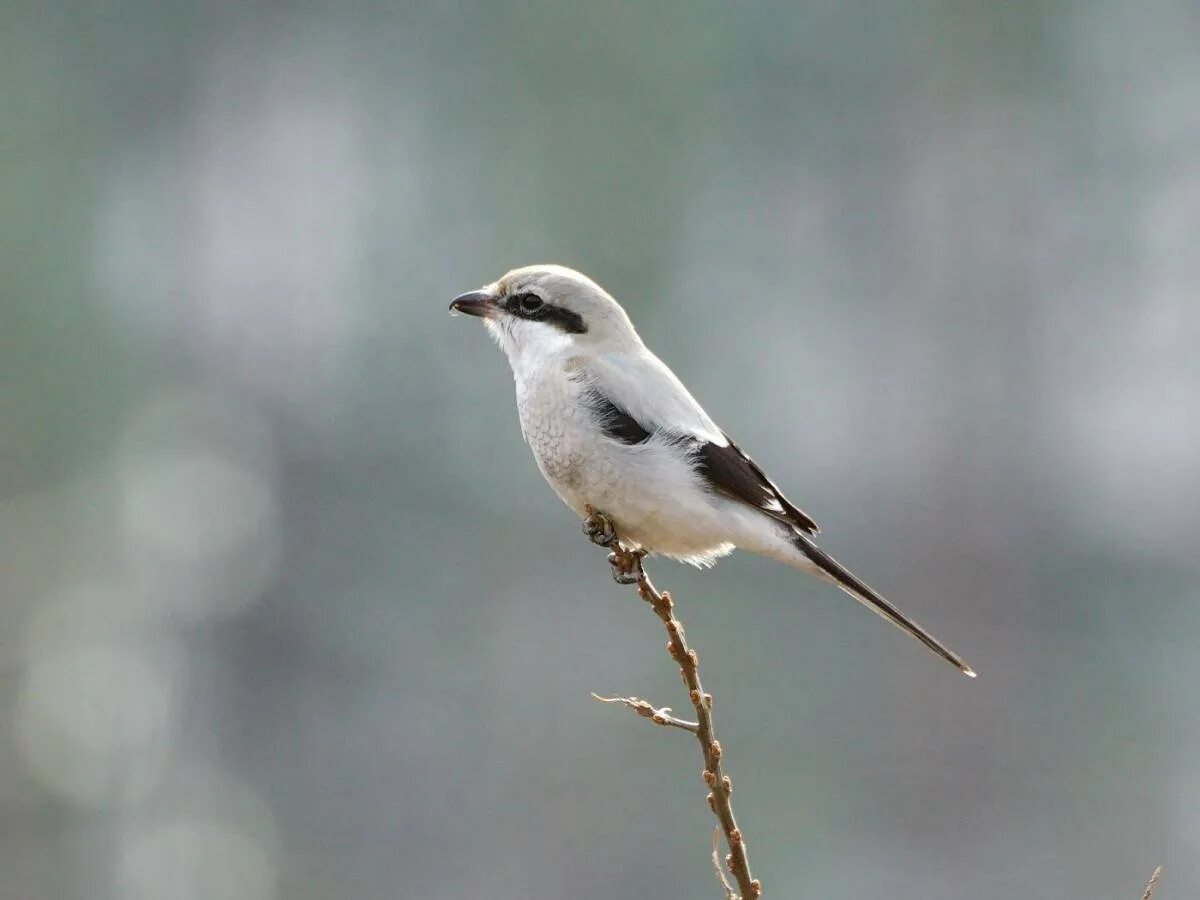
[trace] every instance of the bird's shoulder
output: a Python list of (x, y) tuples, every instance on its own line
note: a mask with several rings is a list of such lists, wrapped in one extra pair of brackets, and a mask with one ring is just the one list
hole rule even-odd
[(651, 352), (643, 348), (636, 352), (611, 353), (572, 360), (573, 376), (588, 395), (602, 398), (636, 421), (646, 432), (664, 432), (719, 444), (726, 442), (723, 433), (670, 368)]

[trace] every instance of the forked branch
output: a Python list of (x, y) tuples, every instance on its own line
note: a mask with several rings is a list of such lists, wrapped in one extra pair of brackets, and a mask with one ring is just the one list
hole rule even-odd
[(668, 635), (667, 652), (678, 665), (696, 714), (696, 722), (689, 722), (672, 717), (669, 708), (656, 709), (648, 702), (634, 697), (596, 698), (605, 702), (621, 702), (658, 724), (692, 732), (699, 741), (704, 761), (703, 778), (710, 790), (706, 800), (718, 820), (729, 851), (725, 858), (726, 864), (736, 883), (739, 892), (736, 896), (726, 885), (726, 895), (744, 900), (755, 900), (761, 896), (761, 884), (750, 872), (746, 842), (735, 820), (731, 801), (732, 783), (722, 764), (722, 748), (715, 735), (712, 716), (712, 696), (703, 690), (698, 669), (698, 654), (688, 645), (683, 626), (675, 615), (673, 602), (669, 594), (656, 589), (641, 567), (642, 553), (622, 547), (611, 520), (589, 506), (584, 531), (594, 542), (610, 549), (609, 560), (617, 583), (635, 584), (638, 592), (663, 623)]

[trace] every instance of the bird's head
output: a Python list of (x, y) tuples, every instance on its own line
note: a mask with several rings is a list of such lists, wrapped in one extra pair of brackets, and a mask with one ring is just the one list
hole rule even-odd
[(581, 273), (560, 265), (533, 265), (512, 270), (482, 289), (461, 295), (451, 302), (450, 311), (480, 317), (514, 364), (521, 357), (550, 355), (557, 352), (576, 353), (598, 353), (627, 349), (640, 345), (640, 339), (623, 309), (603, 288)]

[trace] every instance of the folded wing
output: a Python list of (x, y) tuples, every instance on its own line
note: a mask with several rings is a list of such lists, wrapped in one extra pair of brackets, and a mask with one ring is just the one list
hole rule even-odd
[(758, 465), (719, 429), (670, 370), (655, 357), (647, 354), (648, 360), (633, 366), (628, 359), (617, 365), (605, 365), (603, 360), (591, 362), (577, 372), (598, 420), (609, 437), (627, 444), (643, 443), (653, 434), (663, 434), (678, 441), (693, 453), (697, 471), (711, 490), (760, 510), (765, 514), (808, 535), (815, 535), (820, 530), (813, 519), (789, 501)]
[(726, 436), (727, 443), (724, 447), (709, 443), (701, 444), (698, 451), (698, 470), (712, 489), (761, 510), (768, 515), (809, 535), (817, 534), (819, 529), (814, 520), (790, 502), (754, 461)]

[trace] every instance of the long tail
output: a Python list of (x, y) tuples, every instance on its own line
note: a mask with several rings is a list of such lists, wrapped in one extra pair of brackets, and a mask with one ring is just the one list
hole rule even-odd
[(795, 533), (794, 543), (817, 568), (841, 589), (871, 610), (921, 642), (933, 653), (949, 662), (970, 678), (975, 678), (977, 673), (960, 657), (946, 647), (914, 621), (833, 558), (806, 535)]

